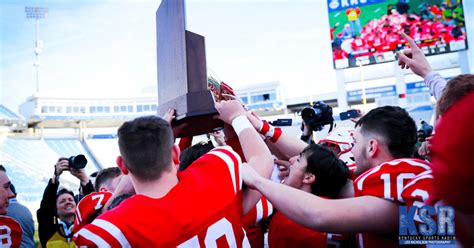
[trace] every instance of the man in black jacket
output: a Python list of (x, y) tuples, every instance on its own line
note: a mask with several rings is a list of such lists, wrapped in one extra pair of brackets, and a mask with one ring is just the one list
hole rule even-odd
[(44, 192), (40, 207), (37, 212), (39, 238), (40, 240), (41, 247), (45, 248), (48, 244), (53, 245), (56, 247), (74, 247), (74, 244), (71, 239), (73, 234), (72, 229), (74, 222), (74, 213), (76, 206), (75, 198), (73, 192), (66, 189), (62, 189), (58, 191), (59, 185), (59, 178), (63, 171), (67, 170), (74, 176), (80, 180), (81, 189), (80, 190), (83, 195), (87, 195), (95, 190), (92, 183), (83, 169), (76, 169), (69, 166), (69, 162), (67, 158), (60, 158), (55, 165), (55, 171), (54, 176), (50, 179)]

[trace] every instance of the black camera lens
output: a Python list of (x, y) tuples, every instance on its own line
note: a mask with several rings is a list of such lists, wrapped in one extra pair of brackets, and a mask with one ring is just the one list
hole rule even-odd
[(303, 119), (306, 122), (311, 121), (311, 120), (320, 118), (322, 112), (320, 109), (311, 107), (307, 107), (302, 110), (301, 115)]
[(302, 118), (306, 124), (306, 125), (310, 126), (313, 131), (318, 131), (322, 130), (323, 126), (329, 124), (332, 126), (333, 121), (332, 112), (332, 108), (328, 105), (321, 101), (319, 101), (310, 106), (306, 107), (302, 110), (301, 114)]
[(77, 169), (81, 169), (85, 167), (87, 163), (87, 160), (85, 156), (81, 154), (80, 154), (76, 156), (72, 156), (68, 159), (69, 163), (69, 167)]

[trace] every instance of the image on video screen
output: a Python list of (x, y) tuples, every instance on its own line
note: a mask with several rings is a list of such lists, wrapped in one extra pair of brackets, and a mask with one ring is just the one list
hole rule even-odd
[(339, 69), (392, 61), (396, 59), (396, 52), (405, 48), (407, 41), (400, 36), (401, 32), (405, 32), (416, 41), (426, 55), (433, 55), (454, 52), (467, 49), (467, 42), (462, 0), (327, 0), (334, 68)]

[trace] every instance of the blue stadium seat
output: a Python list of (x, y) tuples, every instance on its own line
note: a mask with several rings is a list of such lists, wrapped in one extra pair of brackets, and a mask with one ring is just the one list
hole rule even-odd
[[(82, 153), (88, 158), (89, 162), (85, 169), (88, 174), (97, 171), (97, 165), (78, 139), (49, 139), (45, 140), (39, 139), (28, 139), (6, 138), (0, 140), (0, 163), (6, 167), (10, 179), (17, 189), (19, 201), (26, 203), (26, 205), (38, 208), (45, 188), (48, 181), (54, 174), (54, 164), (60, 156), (66, 157)], [(80, 182), (69, 173), (64, 173), (61, 177), (61, 186), (73, 190), (77, 192)]]
[(12, 111), (8, 109), (8, 108), (1, 104), (0, 105), (0, 119), (13, 120), (18, 120), (23, 119), (17, 115)]

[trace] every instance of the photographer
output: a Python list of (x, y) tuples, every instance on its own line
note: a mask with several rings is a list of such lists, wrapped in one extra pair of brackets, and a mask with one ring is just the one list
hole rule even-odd
[(40, 207), (37, 212), (39, 238), (41, 247), (46, 247), (53, 244), (56, 247), (74, 247), (72, 240), (72, 229), (74, 221), (74, 213), (76, 204), (73, 192), (66, 189), (62, 189), (58, 191), (59, 185), (59, 177), (64, 171), (68, 171), (74, 176), (80, 180), (81, 187), (80, 192), (85, 195), (94, 191), (93, 185), (85, 172), (84, 168), (86, 160), (77, 166), (77, 161), (73, 158), (78, 158), (79, 156), (68, 158), (59, 158), (55, 166), (54, 176), (49, 180), (48, 184), (44, 192)]
[(302, 122), (302, 133), (300, 137), (301, 140), (308, 144), (315, 144), (313, 137), (313, 132), (310, 126), (306, 124), (304, 120)]

